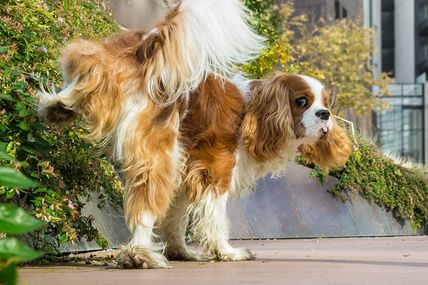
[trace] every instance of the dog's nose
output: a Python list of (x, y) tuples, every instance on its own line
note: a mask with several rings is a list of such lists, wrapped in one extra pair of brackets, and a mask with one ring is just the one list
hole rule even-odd
[(330, 115), (330, 113), (327, 109), (323, 109), (318, 111), (314, 114), (318, 117), (323, 120), (328, 120)]

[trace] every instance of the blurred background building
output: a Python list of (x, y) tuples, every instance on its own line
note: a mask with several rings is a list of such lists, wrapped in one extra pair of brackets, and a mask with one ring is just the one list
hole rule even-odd
[(167, 5), (171, 5), (175, 0), (106, 0), (106, 2), (111, 9), (116, 20), (123, 26), (130, 29), (145, 29), (150, 30), (165, 14), (168, 10)]
[(374, 28), (377, 46), (381, 53), (374, 53), (374, 60), (377, 64), (377, 75), (380, 71), (387, 72), (396, 82), (390, 86), (392, 96), (384, 99), (390, 103), (391, 108), (376, 113), (376, 125), (378, 129), (378, 137), (384, 151), (396, 154), (403, 157), (407, 157), (418, 162), (428, 163), (428, 147), (426, 143), (428, 138), (428, 115), (426, 74), (428, 70), (428, 0), (369, 0), (366, 11), (368, 20), (368, 25)]

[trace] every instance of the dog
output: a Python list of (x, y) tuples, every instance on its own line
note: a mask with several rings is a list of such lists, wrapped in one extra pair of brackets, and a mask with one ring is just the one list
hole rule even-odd
[[(226, 205), (229, 193), (245, 193), (253, 187), (257, 179), (269, 173), (280, 173), (299, 151), (308, 161), (316, 163), (325, 169), (337, 168), (344, 164), (353, 150), (345, 131), (338, 126), (328, 107), (329, 93), (319, 81), (307, 76), (280, 73), (263, 80), (250, 80), (236, 73), (239, 66), (255, 58), (264, 49), (264, 40), (250, 28), (247, 11), (239, 0), (184, 0), (169, 12), (164, 21), (150, 31), (126, 32), (113, 39), (104, 41), (77, 41), (66, 46), (60, 59), (65, 86), (57, 95), (43, 90), (39, 92), (38, 112), (40, 116), (60, 125), (66, 125), (78, 117), (82, 117), (89, 131), (88, 139), (108, 142), (111, 146), (111, 158), (120, 165), (124, 180), (124, 216), (133, 238), (117, 257), (118, 264), (125, 268), (169, 268), (168, 260), (198, 260), (203, 257), (189, 250), (184, 242), (190, 214), (192, 233), (199, 239), (206, 257), (224, 261), (249, 260), (255, 258), (247, 249), (231, 247), (228, 240), (228, 223)], [(156, 243), (153, 232), (156, 228), (163, 242), (163, 247)]]

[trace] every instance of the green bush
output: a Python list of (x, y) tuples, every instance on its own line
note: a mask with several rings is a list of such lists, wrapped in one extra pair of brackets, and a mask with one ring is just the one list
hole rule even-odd
[[(65, 129), (56, 128), (40, 121), (36, 116), (34, 95), (39, 86), (41, 78), (45, 83), (48, 78), (58, 85), (61, 83), (60, 76), (56, 60), (62, 45), (73, 38), (101, 38), (109, 36), (117, 32), (118, 28), (103, 6), (102, 1), (68, 0), (59, 1), (13, 0), (2, 0), (0, 4), (0, 149), (3, 153), (0, 157), (0, 165), (18, 169), (24, 174), (39, 182), (38, 186), (25, 190), (12, 187), (0, 186), (0, 201), (21, 206), (29, 210), (38, 218), (49, 223), (47, 227), (30, 235), (35, 247), (49, 250), (57, 247), (59, 243), (74, 241), (83, 238), (105, 244), (105, 240), (99, 234), (92, 224), (93, 218), (82, 216), (81, 210), (91, 193), (98, 193), (100, 200), (100, 207), (107, 202), (119, 207), (121, 203), (120, 184), (111, 166), (104, 157), (104, 150), (81, 139), (84, 131), (75, 126)], [(14, 158), (8, 160), (5, 156)], [(46, 238), (46, 234), (53, 238)]]

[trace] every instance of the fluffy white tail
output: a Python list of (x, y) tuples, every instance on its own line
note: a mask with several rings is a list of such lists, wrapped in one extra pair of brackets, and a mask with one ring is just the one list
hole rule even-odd
[(159, 104), (168, 105), (183, 97), (196, 88), (205, 78), (208, 73), (214, 73), (222, 77), (228, 77), (235, 73), (238, 65), (244, 64), (258, 56), (264, 47), (264, 38), (256, 34), (248, 24), (249, 19), (246, 9), (239, 0), (184, 0), (170, 12), (166, 19), (147, 35), (141, 47), (140, 58), (143, 65), (145, 78), (147, 84), (149, 96)]

